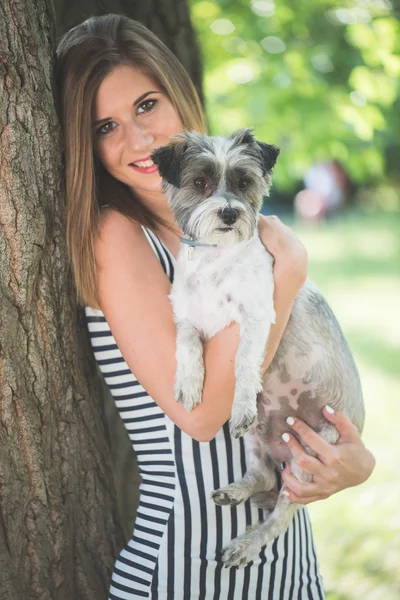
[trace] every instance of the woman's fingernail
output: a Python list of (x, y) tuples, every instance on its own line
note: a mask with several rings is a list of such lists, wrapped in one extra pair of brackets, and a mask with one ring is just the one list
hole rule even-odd
[(283, 441), (288, 442), (290, 441), (290, 435), (287, 433), (283, 433), (282, 436)]
[(333, 414), (335, 412), (333, 408), (328, 405), (325, 406), (327, 412), (331, 414)]
[(285, 490), (281, 493), (284, 494), (282, 495), (289, 496), (289, 492), (286, 490)]
[(286, 421), (290, 426), (294, 425), (295, 421), (293, 417), (289, 416), (286, 420)]

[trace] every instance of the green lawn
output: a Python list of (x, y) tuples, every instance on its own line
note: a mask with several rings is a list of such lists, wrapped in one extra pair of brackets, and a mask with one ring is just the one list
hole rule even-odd
[(361, 374), (367, 415), (363, 438), (376, 457), (377, 465), (373, 475), (364, 485), (344, 491), (327, 500), (309, 506), (328, 600), (400, 600), (400, 477), (398, 469), (400, 460), (400, 213), (366, 215), (360, 213), (348, 215), (322, 227), (293, 226), (309, 251), (309, 277), (320, 287), (338, 318), (352, 349)]

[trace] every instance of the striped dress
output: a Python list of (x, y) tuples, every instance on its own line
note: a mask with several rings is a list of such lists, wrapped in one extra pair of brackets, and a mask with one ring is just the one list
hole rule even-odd
[[(262, 549), (250, 564), (242, 569), (224, 568), (221, 562), (221, 549), (232, 539), (245, 532), (247, 526), (265, 519), (267, 514), (247, 502), (234, 508), (217, 506), (210, 498), (211, 492), (241, 478), (246, 470), (246, 457), (243, 441), (230, 438), (228, 424), (224, 425), (212, 441), (199, 443), (176, 426), (145, 391), (124, 360), (101, 310), (86, 307), (85, 311), (95, 357), (115, 401), (132, 443), (141, 476), (140, 499), (132, 537), (116, 559), (108, 600), (138, 600), (144, 598), (155, 600), (324, 600), (324, 596), (307, 510), (297, 512), (287, 532)], [(174, 279), (174, 258), (151, 230), (143, 229), (148, 241), (170, 280)]]

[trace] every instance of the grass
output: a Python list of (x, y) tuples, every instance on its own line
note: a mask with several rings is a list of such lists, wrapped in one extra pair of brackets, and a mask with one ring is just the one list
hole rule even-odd
[(376, 469), (368, 481), (361, 486), (346, 490), (328, 499), (309, 506), (320, 563), (328, 600), (400, 600), (400, 479), (398, 470), (400, 463), (400, 319), (398, 314), (400, 310), (400, 214), (359, 214), (351, 214), (319, 227), (313, 227), (293, 224), (295, 230), (308, 249), (310, 278), (320, 287), (339, 320), (352, 349), (361, 374), (367, 416), (363, 439), (377, 460)]

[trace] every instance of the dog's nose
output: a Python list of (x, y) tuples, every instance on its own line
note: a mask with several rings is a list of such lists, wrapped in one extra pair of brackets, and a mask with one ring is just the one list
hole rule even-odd
[(220, 216), (223, 221), (226, 225), (231, 225), (235, 223), (238, 218), (240, 212), (236, 209), (228, 206), (229, 207), (225, 207), (220, 213)]

